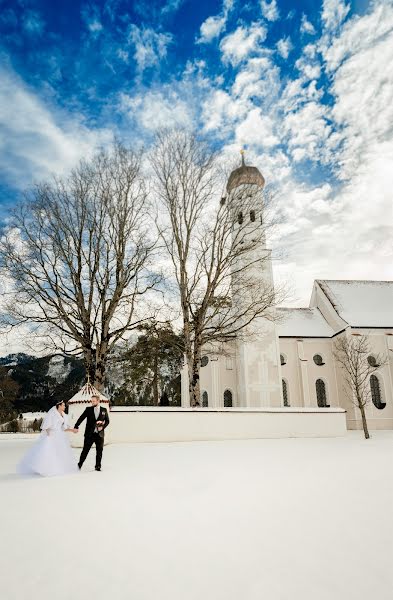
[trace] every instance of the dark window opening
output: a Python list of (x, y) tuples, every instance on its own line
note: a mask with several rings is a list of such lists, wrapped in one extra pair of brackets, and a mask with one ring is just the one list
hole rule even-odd
[(326, 388), (324, 381), (321, 379), (317, 379), (316, 384), (317, 403), (319, 407), (328, 407), (327, 401)]
[(376, 358), (373, 356), (371, 355), (367, 357), (368, 364), (373, 367), (377, 367), (378, 366), (377, 363)]
[(380, 383), (378, 377), (374, 375), (371, 375), (370, 380), (370, 385), (372, 401), (376, 408), (380, 410), (386, 407), (386, 402), (383, 402), (381, 392)]
[(208, 395), (207, 391), (204, 391), (202, 394), (202, 407), (208, 407)]
[(315, 356), (314, 354), (313, 360), (316, 365), (321, 366), (325, 364), (323, 361), (322, 356), (318, 354), (316, 354)]
[(252, 210), (250, 212), (250, 218), (251, 222), (255, 222), (256, 218), (255, 212), (256, 211)]
[(243, 214), (244, 213), (240, 212), (238, 214), (238, 222), (240, 225), (243, 224)]
[(283, 398), (283, 402), (285, 407), (289, 407), (290, 406), (289, 402), (288, 393), (288, 388), (287, 383), (283, 378), (282, 380), (282, 384)]
[(232, 397), (232, 392), (228, 389), (224, 391), (224, 407), (231, 407), (233, 406)]

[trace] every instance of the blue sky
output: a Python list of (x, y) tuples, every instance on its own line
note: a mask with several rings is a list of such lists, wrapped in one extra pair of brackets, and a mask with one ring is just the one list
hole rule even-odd
[(198, 131), (221, 148), (230, 161), (244, 144), (248, 150), (248, 160), (257, 165), (279, 192), (278, 210), (284, 224), (270, 242), (282, 257), (276, 266), (277, 279), (290, 279), (294, 287), (294, 304), (307, 302), (314, 277), (391, 279), (392, 249), (390, 229), (393, 145), (393, 82), (390, 74), (393, 57), (393, 5), (391, 0), (302, 0), (198, 1), (194, 0), (77, 2), (33, 0), (0, 1), (0, 216), (5, 219), (9, 208), (32, 181), (65, 172), (83, 157), (117, 137), (129, 143), (148, 145), (157, 127), (179, 125)]

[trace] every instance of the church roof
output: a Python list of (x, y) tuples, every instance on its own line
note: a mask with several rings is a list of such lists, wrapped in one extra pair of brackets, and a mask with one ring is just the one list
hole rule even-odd
[(277, 308), (279, 319), (277, 327), (279, 337), (325, 337), (330, 338), (334, 334), (334, 330), (330, 326), (324, 318), (318, 308)]
[(385, 328), (393, 326), (393, 281), (374, 281), (352, 280), (316, 280), (316, 282), (321, 288), (328, 299), (339, 316), (351, 326), (356, 327), (380, 327)]
[(265, 179), (258, 169), (259, 168), (254, 167), (243, 164), (240, 167), (232, 171), (229, 177), (227, 184), (227, 191), (228, 193), (233, 189), (238, 186), (244, 184), (248, 185), (253, 184), (264, 187), (265, 183)]
[(90, 403), (92, 396), (98, 396), (101, 403), (109, 403), (109, 400), (92, 385), (88, 382), (67, 402), (70, 404), (86, 404)]

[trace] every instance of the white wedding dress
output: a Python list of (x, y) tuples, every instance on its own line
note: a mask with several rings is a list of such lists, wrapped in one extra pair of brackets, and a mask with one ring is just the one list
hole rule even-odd
[(41, 426), (42, 432), (38, 439), (28, 451), (22, 459), (17, 468), (18, 473), (23, 474), (38, 474), (42, 476), (50, 476), (61, 475), (78, 472), (77, 462), (72, 452), (69, 440), (65, 431), (67, 428), (67, 415), (58, 411), (55, 406), (48, 411)]

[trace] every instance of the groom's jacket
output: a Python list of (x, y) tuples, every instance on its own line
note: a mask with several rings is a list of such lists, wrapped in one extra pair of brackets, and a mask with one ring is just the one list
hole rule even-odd
[(104, 422), (102, 431), (98, 431), (99, 437), (104, 437), (104, 430), (109, 424), (109, 418), (107, 409), (100, 407), (99, 415), (96, 420), (94, 409), (95, 408), (92, 406), (86, 408), (75, 424), (75, 428), (79, 428), (79, 425), (87, 418), (84, 436), (92, 436), (96, 428), (96, 421), (102, 421)]

